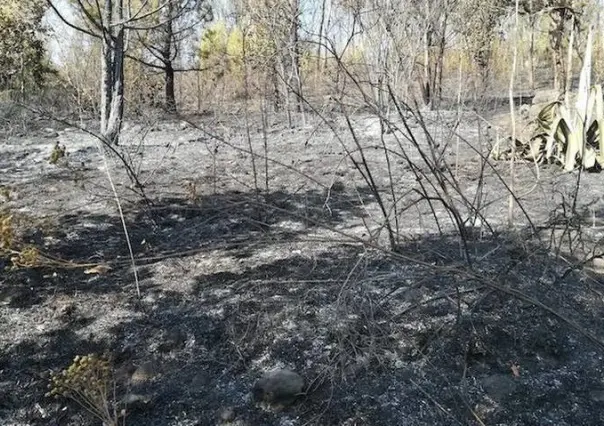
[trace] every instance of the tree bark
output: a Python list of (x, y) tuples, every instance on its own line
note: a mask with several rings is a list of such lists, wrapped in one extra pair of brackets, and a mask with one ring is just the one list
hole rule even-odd
[(322, 56), (323, 47), (322, 45), (324, 37), (324, 28), (325, 24), (326, 12), (327, 0), (322, 0), (321, 15), (319, 30), (319, 42), (317, 46), (317, 54), (316, 52), (317, 57), (316, 62), (317, 60), (317, 73), (320, 74), (322, 70), (322, 63), (323, 65)]
[(563, 40), (565, 31), (566, 9), (560, 9), (562, 10), (557, 10), (550, 16), (552, 20), (552, 27), (549, 32), (550, 38), (550, 47), (552, 51), (552, 57), (554, 76), (554, 86), (555, 90), (561, 93), (565, 90), (564, 86), (566, 82), (565, 69), (563, 65), (564, 60), (563, 47)]
[(535, 92), (535, 33), (537, 21), (537, 16), (534, 11), (533, 0), (529, 0), (529, 25), (530, 29), (529, 54), (529, 83), (532, 91)]
[(427, 27), (424, 33), (424, 72), (422, 84), (422, 93), (424, 105), (431, 108), (432, 98), (431, 75), (430, 46), (430, 29), (431, 28)]
[(530, 20), (530, 31), (529, 54), (529, 83), (530, 87), (533, 92), (535, 91), (535, 30), (536, 20), (533, 14)]
[(299, 0), (291, 0), (291, 14), (290, 37), (291, 60), (293, 83), (294, 90), (296, 91), (295, 95), (296, 99), (296, 108), (297, 112), (302, 112), (302, 83), (300, 65), (299, 26), (300, 28), (299, 15)]
[(168, 113), (176, 113), (175, 78), (173, 63), (173, 59), (172, 44), (174, 36), (173, 20), (174, 16), (174, 6), (173, 2), (168, 2), (165, 8), (165, 16), (162, 18), (166, 21), (163, 30), (163, 36), (161, 54), (161, 61), (163, 62), (165, 101), (165, 108)]
[(165, 107), (167, 112), (172, 113), (176, 113), (177, 111), (176, 105), (175, 86), (175, 73), (171, 61), (165, 66), (164, 73), (165, 71), (165, 97), (166, 101)]
[(281, 111), (284, 101), (284, 97), (281, 91), (280, 85), (278, 61), (275, 55), (272, 59), (271, 57), (272, 65), (269, 71), (270, 75), (270, 79), (273, 87), (273, 103), (274, 111), (277, 112)]
[(105, 0), (104, 14), (103, 19), (106, 26), (103, 30), (102, 47), (102, 53), (103, 59), (101, 63), (102, 70), (101, 91), (101, 103), (100, 107), (101, 113), (101, 121), (100, 126), (103, 134), (108, 125), (109, 116), (111, 107), (113, 79), (112, 66), (113, 61), (112, 59), (113, 41), (108, 26), (113, 20), (113, 4), (112, 0)]
[(124, 21), (123, 0), (118, 0), (114, 6), (114, 0), (105, 0), (105, 7), (103, 19), (102, 51), (103, 55), (102, 68), (101, 113), (101, 134), (108, 142), (117, 145), (122, 125), (124, 106), (124, 30), (123, 24), (116, 24)]

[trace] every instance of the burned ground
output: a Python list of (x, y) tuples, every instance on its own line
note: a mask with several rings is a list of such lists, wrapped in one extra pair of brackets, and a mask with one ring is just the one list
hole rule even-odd
[[(506, 172), (507, 163), (488, 168), (462, 143), (458, 179), (470, 197), (480, 195), (485, 216), (499, 232), (474, 232), (464, 248), (443, 210), (432, 215), (428, 203), (420, 203), (400, 212), (400, 241), (396, 251), (382, 250), (383, 241), (372, 234), (380, 225), (379, 211), (370, 189), (352, 165), (332, 130), (346, 134), (346, 127), (337, 120), (331, 129), (318, 122), (292, 129), (276, 124), (264, 135), (259, 127), (252, 132), (252, 148), (258, 154), (255, 179), (244, 130), (204, 118), (203, 131), (177, 123), (161, 122), (151, 132), (134, 125), (126, 132), (124, 149), (145, 185), (148, 201), (134, 195), (118, 163), (110, 161), (135, 254), (141, 297), (137, 293), (122, 226), (94, 139), (75, 129), (8, 137), (2, 146), (2, 184), (8, 191), (4, 205), (19, 221), (20, 237), (63, 263), (14, 270), (4, 261), (0, 286), (0, 418), (5, 425), (83, 425), (99, 423), (72, 403), (46, 398), (49, 373), (66, 367), (77, 354), (108, 353), (113, 359), (120, 392), (145, 396), (128, 406), (127, 425), (220, 425), (220, 412), (231, 406), (238, 425), (440, 425), (465, 424), (547, 425), (596, 425), (604, 423), (602, 349), (591, 337), (601, 338), (603, 322), (602, 278), (579, 268), (564, 244), (556, 257), (560, 231), (546, 232), (557, 226), (571, 230), (573, 250), (589, 251), (601, 236), (601, 174), (583, 175), (578, 208), (583, 217), (568, 222), (567, 203), (577, 175), (562, 174), (552, 166), (544, 168), (537, 186), (532, 165), (518, 164), (516, 188), (531, 221), (518, 212), (516, 231), (505, 231), (507, 198), (497, 174)], [(294, 369), (306, 379), (307, 390), (294, 405), (280, 409), (255, 403), (249, 393), (262, 372), (279, 366)], [(379, 186), (384, 188), (389, 177), (380, 146), (379, 122), (359, 115), (354, 121)], [(415, 176), (405, 162), (396, 160), (392, 176), (402, 194), (416, 184)], [(458, 129), (465, 139), (484, 149), (480, 124), (472, 121)], [(62, 164), (49, 165), (47, 158), (56, 138), (66, 145), (69, 154)], [(153, 374), (128, 388), (124, 384), (137, 367), (152, 362)], [(111, 270), (97, 275), (75, 264), (108, 264)], [(445, 145), (451, 136), (436, 125), (433, 135)], [(264, 146), (271, 161), (266, 189)], [(231, 146), (218, 143), (209, 134), (218, 132)], [(554, 313), (534, 305), (533, 299), (548, 306)], [(438, 115), (433, 123), (454, 120)], [(445, 156), (451, 166), (455, 155)]]

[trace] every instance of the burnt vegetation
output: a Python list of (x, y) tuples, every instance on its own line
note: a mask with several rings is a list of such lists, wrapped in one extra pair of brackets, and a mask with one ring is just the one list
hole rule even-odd
[(604, 101), (601, 85), (602, 33), (599, 2), (556, 1), (448, 0), (385, 2), (330, 0), (312, 2), (237, 0), (215, 4), (206, 0), (23, 2), (8, 0), (0, 8), (0, 423), (41, 425), (372, 425), (603, 424), (601, 355), (604, 350), (602, 289), (604, 204), (601, 187), (604, 141)]

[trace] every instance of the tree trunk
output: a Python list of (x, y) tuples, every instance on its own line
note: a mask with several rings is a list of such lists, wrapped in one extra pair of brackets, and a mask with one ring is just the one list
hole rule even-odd
[(444, 60), (446, 45), (446, 35), (447, 19), (445, 15), (439, 29), (440, 33), (438, 48), (438, 53), (435, 59), (433, 83), (433, 103), (436, 109), (439, 107), (442, 100), (442, 85)]
[[(331, 0), (329, 0), (329, 6), (326, 15), (326, 24), (323, 31), (325, 35), (324, 39), (326, 40), (327, 38), (327, 32), (328, 30), (331, 26), (331, 13), (332, 5)], [(328, 63), (330, 55), (326, 46), (324, 46), (325, 54), (324, 53), (323, 64), (323, 69), (326, 69), (328, 67)]]
[(171, 61), (166, 64), (164, 69), (165, 75), (165, 107), (167, 112), (171, 113), (175, 113), (177, 112), (175, 96), (175, 75), (173, 67)]
[(533, 92), (535, 91), (535, 28), (537, 21), (536, 15), (533, 13), (532, 0), (531, 0), (530, 5), (531, 14), (529, 20), (530, 31), (529, 52), (529, 83), (530, 87)]
[(124, 30), (123, 25), (115, 25), (114, 22), (124, 22), (123, 0), (118, 0), (115, 11), (113, 0), (105, 0), (104, 20), (102, 54), (103, 52), (102, 71), (101, 110), (101, 133), (108, 143), (118, 144), (122, 124), (124, 107)]
[(297, 112), (302, 112), (302, 83), (300, 65), (299, 27), (300, 26), (299, 17), (299, 13), (300, 9), (299, 4), (299, 0), (291, 0), (291, 14), (290, 37), (291, 60), (293, 83), (293, 87), (295, 91), (296, 103), (296, 108)]
[(109, 116), (111, 107), (113, 80), (113, 61), (112, 59), (113, 55), (112, 51), (114, 42), (112, 38), (109, 25), (113, 20), (113, 4), (112, 0), (105, 0), (104, 14), (103, 19), (107, 26), (103, 28), (102, 49), (102, 57), (101, 65), (102, 69), (101, 90), (101, 103), (100, 108), (101, 112), (100, 123), (101, 132), (104, 133), (108, 125)]
[(322, 56), (323, 47), (322, 45), (324, 37), (324, 28), (325, 24), (326, 12), (327, 0), (322, 0), (321, 15), (319, 30), (319, 42), (317, 46), (317, 54), (316, 52), (317, 58), (317, 76), (321, 74), (322, 68), (322, 63), (323, 65)]
[(569, 38), (567, 50), (567, 61), (565, 71), (565, 77), (563, 90), (567, 95), (568, 97), (568, 93), (571, 89), (572, 83), (572, 58), (574, 39), (574, 16), (572, 16), (571, 19), (570, 37)]
[(202, 95), (201, 84), (201, 72), (197, 70), (196, 75), (196, 79), (197, 99), (197, 113), (201, 113), (201, 99)]
[(427, 28), (424, 33), (424, 67), (423, 80), (421, 86), (424, 105), (431, 109), (432, 105), (432, 99), (433, 95), (431, 81), (432, 83), (432, 74), (430, 52), (431, 36), (430, 32), (430, 28)]
[(553, 82), (554, 90), (559, 93), (560, 91), (559, 73), (558, 66), (556, 58), (556, 53), (553, 49), (552, 52), (552, 56), (551, 54), (552, 60), (552, 71), (554, 75), (553, 76)]
[(281, 111), (284, 102), (284, 98), (281, 91), (280, 84), (279, 72), (278, 68), (277, 59), (278, 58), (274, 57), (270, 59), (273, 63), (269, 70), (270, 74), (270, 79), (272, 83), (273, 89), (273, 103), (274, 111), (277, 112)]
[(163, 36), (161, 54), (161, 60), (163, 64), (164, 78), (165, 102), (165, 108), (168, 113), (176, 113), (175, 76), (173, 65), (172, 50), (172, 46), (174, 35), (173, 25), (174, 7), (173, 1), (166, 4), (163, 18), (165, 21), (163, 28)]
[[(118, 27), (115, 39), (115, 48), (113, 54), (113, 77), (112, 98), (108, 124), (106, 131), (106, 137), (116, 145), (118, 144), (122, 125), (124, 106), (124, 31), (123, 27)], [(118, 18), (121, 22), (124, 19), (118, 14)], [(121, 8), (121, 3), (119, 7)]]
[(552, 20), (552, 27), (549, 32), (550, 40), (550, 47), (552, 51), (552, 57), (554, 77), (554, 87), (557, 92), (562, 93), (566, 81), (565, 74), (565, 68), (563, 65), (563, 41), (565, 30), (565, 10), (557, 11), (558, 15), (554, 15), (550, 16)]
[(421, 86), (422, 94), (424, 105), (430, 109), (433, 107), (434, 85), (434, 71), (432, 61), (433, 54), (431, 50), (432, 46), (432, 40), (435, 28), (432, 20), (430, 3), (425, 1), (424, 20), (425, 27), (423, 33), (423, 47), (424, 51), (423, 76)]

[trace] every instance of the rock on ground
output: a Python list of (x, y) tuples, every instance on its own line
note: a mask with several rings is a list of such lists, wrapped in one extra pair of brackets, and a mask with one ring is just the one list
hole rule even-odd
[(300, 375), (293, 371), (286, 369), (279, 369), (265, 373), (258, 381), (255, 385), (252, 392), (254, 397), (257, 401), (262, 401), (270, 403), (277, 403), (286, 404), (290, 403), (303, 391), (304, 385), (304, 380)]

